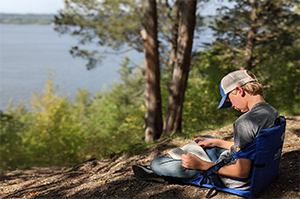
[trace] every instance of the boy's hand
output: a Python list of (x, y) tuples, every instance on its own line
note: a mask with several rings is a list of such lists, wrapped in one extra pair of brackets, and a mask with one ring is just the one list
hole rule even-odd
[(189, 154), (184, 154), (181, 156), (182, 166), (188, 169), (199, 170), (205, 170), (212, 166), (212, 163), (207, 162), (202, 160), (195, 155), (188, 153)]
[(201, 159), (196, 156), (192, 154), (188, 153), (189, 154), (184, 154), (181, 156), (182, 166), (188, 169), (199, 169), (200, 163), (201, 165)]
[(215, 143), (213, 143), (217, 140), (215, 139), (202, 137), (198, 137), (193, 140), (196, 142), (197, 142), (197, 144), (203, 148), (210, 147), (214, 147), (215, 145)]

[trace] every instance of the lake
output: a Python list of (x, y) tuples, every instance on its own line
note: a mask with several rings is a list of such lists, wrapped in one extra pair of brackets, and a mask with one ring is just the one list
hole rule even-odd
[[(56, 71), (56, 75), (53, 79), (55, 86), (59, 86), (57, 92), (64, 96), (68, 94), (70, 99), (74, 99), (77, 92), (77, 88), (85, 88), (94, 96), (95, 93), (101, 91), (104, 85), (110, 86), (111, 82), (119, 80), (119, 74), (116, 72), (119, 68), (126, 55), (127, 54), (112, 54), (108, 55), (101, 65), (91, 70), (86, 69), (87, 60), (79, 58), (73, 58), (69, 52), (70, 48), (78, 44), (78, 39), (67, 35), (60, 35), (54, 31), (52, 26), (48, 25), (8, 25), (0, 24), (0, 110), (5, 110), (10, 99), (13, 98), (13, 104), (16, 105), (20, 101), (29, 100), (31, 97), (31, 92), (42, 93), (46, 82), (49, 76), (47, 71), (51, 70)], [(134, 51), (130, 51), (128, 55), (132, 62), (143, 66), (144, 54)], [(194, 47), (199, 45), (203, 42), (212, 42), (211, 31), (204, 31), (198, 39), (194, 41)], [(98, 49), (104, 51), (116, 52), (108, 48), (90, 45), (88, 49)]]
[[(104, 85), (109, 85), (113, 80), (117, 81), (120, 75), (116, 72), (125, 57), (125, 54), (117, 55), (108, 55), (101, 65), (92, 70), (86, 70), (87, 61), (80, 58), (73, 58), (69, 52), (70, 48), (78, 43), (77, 39), (68, 35), (60, 35), (54, 31), (52, 26), (16, 25), (0, 25), (0, 109), (4, 111), (10, 98), (14, 98), (14, 104), (16, 104), (21, 100), (29, 100), (31, 96), (31, 91), (38, 93), (42, 93), (48, 76), (48, 70), (56, 71), (56, 76), (53, 78), (54, 84), (59, 86), (58, 92), (64, 97), (68, 92), (72, 100), (75, 96), (78, 88), (86, 88), (92, 95), (101, 90)], [(144, 57), (143, 53), (139, 53), (131, 51), (128, 55), (136, 64), (142, 64)], [(94, 46), (89, 46), (89, 48), (97, 48), (103, 50), (112, 50)]]

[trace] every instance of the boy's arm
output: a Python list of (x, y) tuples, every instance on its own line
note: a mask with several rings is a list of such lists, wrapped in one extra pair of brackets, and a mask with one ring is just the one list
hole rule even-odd
[(238, 160), (237, 158), (236, 164), (226, 165), (220, 168), (216, 173), (221, 175), (234, 177), (241, 178), (247, 178), (249, 175), (251, 169), (252, 161), (251, 159), (245, 159), (239, 158)]
[[(241, 158), (237, 159), (236, 164), (228, 165), (226, 165), (221, 168), (217, 171), (215, 173), (226, 176), (228, 176), (240, 178), (247, 178), (249, 175), (251, 169), (252, 161), (251, 159), (244, 159)], [(183, 167), (190, 169), (206, 170), (210, 168), (211, 166), (215, 165), (215, 163), (207, 162), (202, 160), (196, 156), (192, 154), (185, 154), (181, 156), (182, 164)]]
[(226, 149), (230, 149), (234, 144), (234, 142), (230, 141), (225, 141), (225, 140), (209, 138), (202, 137), (198, 137), (193, 140), (198, 143), (198, 145), (202, 147), (202, 148), (211, 147), (218, 147)]

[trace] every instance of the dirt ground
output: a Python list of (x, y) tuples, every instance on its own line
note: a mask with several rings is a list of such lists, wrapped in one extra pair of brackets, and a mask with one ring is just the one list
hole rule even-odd
[[(146, 149), (138, 149), (134, 151), (129, 155), (115, 155), (112, 158), (99, 160), (91, 159), (76, 165), (63, 167), (31, 168), (27, 170), (3, 171), (0, 175), (0, 198), (103, 198), (204, 198), (209, 190), (205, 188), (194, 187), (196, 186), (173, 184), (165, 182), (142, 181), (135, 178), (132, 171), (131, 166), (135, 164), (139, 164), (148, 165), (155, 156), (162, 155), (166, 155), (169, 149), (186, 144), (190, 141), (182, 138), (171, 139), (161, 141), (155, 146), (150, 147)], [(299, 185), (299, 177), (300, 169), (299, 165), (300, 139), (300, 116), (286, 117), (287, 121), (287, 127), (280, 169), (280, 177), (270, 186), (264, 191), (254, 198), (300, 198)], [(205, 132), (205, 134), (209, 134), (222, 139), (231, 140), (232, 134), (232, 127), (228, 126), (220, 129)], [(220, 192), (214, 198), (228, 199), (241, 197), (222, 192)]]

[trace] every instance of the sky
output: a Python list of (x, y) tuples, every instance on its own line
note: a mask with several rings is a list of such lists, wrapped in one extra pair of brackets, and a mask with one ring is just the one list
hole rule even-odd
[[(59, 10), (63, 8), (64, 6), (64, 0), (0, 0), (0, 13), (4, 13), (23, 14), (57, 14)], [(210, 0), (208, 4), (206, 4), (204, 9), (200, 13), (205, 15), (209, 14), (215, 14), (215, 8), (220, 6), (221, 2), (227, 1), (225, 0)]]
[(64, 0), (0, 0), (0, 13), (4, 13), (25, 14), (57, 14), (59, 9), (62, 9), (64, 6)]

